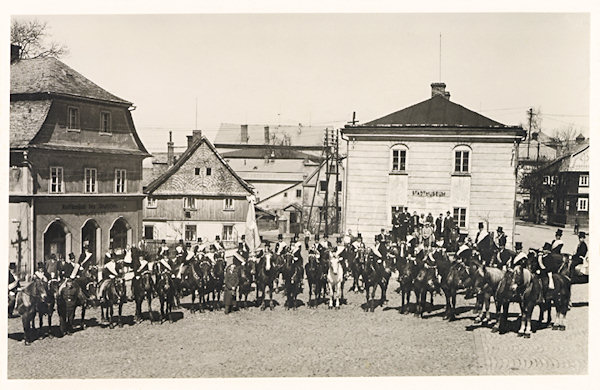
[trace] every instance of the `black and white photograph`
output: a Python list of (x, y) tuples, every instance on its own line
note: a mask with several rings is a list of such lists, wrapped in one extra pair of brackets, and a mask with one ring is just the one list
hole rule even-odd
[(10, 388), (26, 380), (79, 379), (480, 377), (479, 387), (494, 377), (543, 376), (585, 378), (594, 373), (591, 353), (590, 266), (598, 252), (591, 215), (592, 124), (595, 45), (592, 9), (507, 12), (344, 12), (265, 10), (170, 11), (86, 12), (33, 8), (5, 15), (2, 117), (6, 191), (3, 269), (8, 270), (5, 379)]

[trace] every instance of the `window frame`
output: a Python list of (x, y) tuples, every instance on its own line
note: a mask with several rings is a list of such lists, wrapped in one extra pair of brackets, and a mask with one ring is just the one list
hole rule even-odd
[[(101, 111), (100, 114), (100, 133), (109, 135), (112, 134), (112, 116), (110, 111)], [(104, 116), (107, 115), (108, 117), (108, 131), (104, 131)]]
[[(222, 241), (227, 242), (233, 242), (235, 238), (234, 235), (234, 225), (232, 224), (223, 224), (222, 226), (221, 235)], [(226, 229), (230, 229), (231, 233), (229, 236), (226, 232)]]
[[(185, 241), (190, 241), (195, 242), (197, 239), (197, 234), (198, 228), (197, 230), (197, 225), (193, 224), (185, 224), (184, 227), (184, 235)], [(189, 237), (188, 233), (192, 232), (192, 231), (193, 230), (193, 234)], [(193, 229), (189, 229), (192, 228), (194, 228)]]
[[(579, 177), (579, 187), (589, 187), (589, 174), (580, 174)], [(581, 180), (584, 179), (586, 180)]]
[(184, 210), (196, 210), (196, 198), (193, 196), (184, 196), (183, 199), (183, 206)]
[[(67, 114), (66, 129), (70, 131), (74, 131), (78, 132), (81, 130), (80, 119), (80, 114), (79, 107), (75, 106), (68, 106), (67, 109)], [(74, 125), (72, 124), (71, 119), (71, 112), (73, 109), (76, 113), (76, 124)]]
[[(223, 210), (226, 211), (235, 211), (235, 203), (233, 198), (224, 198), (223, 203)], [(231, 205), (229, 206), (227, 205), (228, 201), (230, 201)]]
[(206, 172), (206, 176), (212, 176), (212, 168), (210, 167), (206, 167), (205, 172)]
[[(324, 193), (327, 192), (327, 180), (320, 180), (319, 183), (319, 191), (320, 193)], [(325, 189), (323, 189), (323, 182), (324, 184)]]
[[(467, 208), (465, 207), (453, 207), (453, 211), (452, 215), (456, 225), (460, 231), (460, 229), (467, 229), (468, 225), (467, 214)], [(461, 222), (462, 219), (462, 224)]]
[(157, 207), (157, 200), (155, 197), (151, 197), (149, 196), (145, 199), (147, 200), (146, 204), (146, 208), (152, 209), (156, 209)]
[[(127, 193), (127, 169), (117, 168), (115, 169), (114, 184), (114, 193)], [(121, 174), (120, 180), (121, 178), (122, 183), (119, 183), (119, 174)], [(119, 184), (121, 184), (121, 189), (119, 192)]]
[[(585, 197), (579, 197), (577, 203), (577, 211), (580, 212), (589, 212), (589, 198)], [(584, 203), (585, 207), (581, 207)]]
[(296, 198), (301, 198), (302, 196), (302, 190), (300, 189), (296, 189)]
[[(90, 194), (94, 194), (98, 193), (97, 168), (84, 168), (84, 193)], [(91, 184), (90, 187), (94, 187), (92, 191), (88, 190), (88, 179), (91, 179), (89, 178), (93, 178), (93, 186)], [(93, 175), (89, 176), (88, 171), (89, 173), (93, 172)]]
[[(407, 174), (408, 158), (408, 147), (404, 144), (395, 144), (390, 149), (390, 155), (389, 172), (393, 174)], [(404, 154), (404, 162), (402, 162), (402, 154)], [(397, 157), (394, 156), (395, 153), (397, 153)], [(395, 162), (396, 158), (397, 160), (396, 164)]]
[[(50, 166), (49, 169), (49, 182), (48, 180), (49, 186), (48, 191), (52, 194), (60, 194), (65, 193), (64, 182), (64, 170), (62, 166)], [(59, 187), (57, 191), (53, 191), (52, 189), (53, 183), (53, 170), (56, 170), (57, 173), (60, 172), (60, 175), (57, 174), (56, 177), (60, 176), (60, 182), (54, 184), (58, 187)]]
[[(453, 149), (453, 157), (452, 159), (453, 163), (452, 170), (453, 174), (462, 175), (471, 174), (471, 164), (472, 158), (471, 160), (472, 153), (471, 149), (464, 146), (459, 146)], [(465, 153), (467, 157), (466, 160), (466, 170), (465, 167)], [(457, 170), (457, 160), (459, 163), (459, 170)], [(456, 155), (460, 153), (460, 158)]]
[[(144, 229), (143, 234), (144, 239), (149, 240), (154, 240), (155, 226), (153, 225), (144, 225)], [(152, 231), (152, 237), (148, 237), (146, 233), (147, 233), (146, 229), (151, 229)]]
[(197, 177), (198, 176), (201, 174), (201, 168), (199, 167), (195, 167), (194, 169), (194, 173)]

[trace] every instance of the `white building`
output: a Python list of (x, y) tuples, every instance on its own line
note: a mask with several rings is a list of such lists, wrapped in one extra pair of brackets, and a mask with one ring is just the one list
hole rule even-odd
[(511, 246), (514, 227), (516, 172), (519, 144), (526, 133), (520, 126), (506, 126), (450, 101), (450, 94), (446, 92), (444, 83), (432, 83), (432, 98), (362, 125), (347, 125), (342, 131), (347, 147), (345, 206), (345, 228), (361, 232), (367, 242), (372, 242), (381, 228), (390, 229), (393, 209), (407, 207), (410, 212), (440, 214), (449, 211), (453, 214), (461, 232), (474, 235), (481, 220), (491, 231), (502, 225)]

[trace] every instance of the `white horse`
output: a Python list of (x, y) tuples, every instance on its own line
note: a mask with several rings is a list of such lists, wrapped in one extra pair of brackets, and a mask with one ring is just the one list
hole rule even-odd
[(329, 257), (329, 266), (327, 276), (327, 280), (330, 297), (329, 298), (329, 309), (334, 308), (334, 300), (335, 302), (335, 308), (338, 309), (340, 308), (340, 303), (341, 287), (343, 279), (343, 270), (342, 265), (338, 256), (330, 252)]

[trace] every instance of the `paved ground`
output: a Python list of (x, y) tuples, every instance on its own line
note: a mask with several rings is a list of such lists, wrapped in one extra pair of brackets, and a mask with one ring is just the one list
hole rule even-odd
[[(489, 328), (473, 327), (472, 300), (458, 299), (459, 319), (453, 322), (441, 320), (444, 298), (436, 295), (433, 310), (422, 319), (399, 313), (400, 297), (394, 291), (398, 284), (394, 281), (388, 290), (389, 302), (372, 313), (365, 313), (361, 308), (365, 297), (361, 294), (345, 293), (349, 302), (338, 311), (331, 311), (322, 305), (314, 310), (302, 305), (297, 311), (287, 311), (282, 307), (283, 297), (277, 294), (276, 301), (280, 304), (272, 311), (262, 311), (253, 307), (225, 316), (222, 311), (191, 314), (185, 309), (176, 310), (174, 323), (152, 325), (146, 321), (137, 325), (132, 324), (133, 305), (128, 303), (124, 309), (126, 324), (123, 328), (109, 329), (98, 325), (99, 311), (93, 308), (89, 314), (88, 329), (63, 338), (39, 339), (26, 348), (21, 342), (22, 330), (19, 318), (8, 319), (8, 378), (89, 378), (152, 377), (379, 376), (444, 375), (587, 374), (588, 306), (587, 284), (573, 286), (573, 307), (567, 315), (567, 331), (561, 332), (545, 328), (537, 330), (528, 341), (515, 334), (518, 308), (514, 303), (510, 311), (514, 330), (502, 335), (491, 333)], [(554, 230), (520, 225), (518, 231), (523, 238), (524, 246), (541, 246), (545, 240), (551, 240)], [(300, 298), (305, 303), (308, 294), (302, 294)]]

